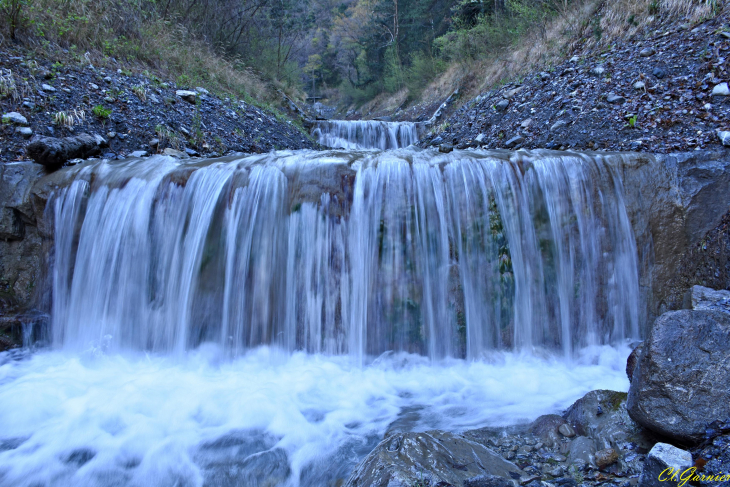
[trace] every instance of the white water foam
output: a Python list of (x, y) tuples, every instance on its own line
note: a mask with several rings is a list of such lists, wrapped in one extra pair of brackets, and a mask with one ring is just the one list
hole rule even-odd
[(536, 354), (494, 353), (485, 361), (449, 360), (434, 363), (419, 355), (385, 354), (364, 368), (356, 367), (349, 357), (282, 353), (275, 348), (259, 347), (234, 360), (226, 359), (218, 346), (205, 344), (183, 357), (140, 355), (105, 355), (97, 351), (74, 355), (67, 352), (40, 352), (21, 360), (0, 359), (0, 486), (72, 486), (335, 485), (381, 440), (390, 425), (406, 411), (418, 411), (412, 430), (444, 429), (458, 431), (490, 425), (509, 425), (530, 421), (542, 414), (560, 411), (592, 389), (628, 390), (624, 369), (628, 346), (585, 348), (573, 362)]

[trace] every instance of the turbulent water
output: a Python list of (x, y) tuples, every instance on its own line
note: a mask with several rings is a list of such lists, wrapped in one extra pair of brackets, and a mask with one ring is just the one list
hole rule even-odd
[(638, 283), (635, 245), (623, 201), (621, 182), (608, 156), (546, 152), (434, 151), (403, 149), (391, 151), (289, 152), (189, 163), (167, 158), (92, 163), (76, 168), (48, 204), (54, 220), (52, 350), (14, 361), (0, 355), (0, 485), (333, 485), (376, 445), (393, 421), (412, 429), (443, 428), (452, 430), (525, 421), (565, 407), (591, 388), (627, 389), (623, 371), (627, 340), (638, 337)]
[(407, 122), (361, 121), (335, 121), (318, 121), (311, 135), (317, 138), (318, 143), (326, 147), (341, 149), (377, 149), (384, 150), (408, 147), (418, 141), (417, 127), (415, 123)]

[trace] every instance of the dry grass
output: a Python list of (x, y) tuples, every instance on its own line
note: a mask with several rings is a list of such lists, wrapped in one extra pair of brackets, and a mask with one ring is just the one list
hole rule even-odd
[(719, 13), (718, 0), (579, 0), (573, 2), (570, 7), (530, 34), (524, 37), (515, 45), (492, 54), (489, 58), (474, 61), (469, 64), (453, 64), (425, 89), (417, 102), (423, 103), (429, 100), (444, 99), (459, 87), (463, 101), (472, 99), (482, 92), (504, 83), (517, 80), (538, 69), (549, 70), (551, 66), (564, 61), (567, 54), (572, 53), (579, 44), (584, 48), (599, 48), (622, 39), (628, 39), (640, 32), (658, 29), (662, 24), (680, 21), (692, 25)]
[(53, 43), (68, 50), (68, 56), (82, 63), (141, 71), (147, 70), (162, 78), (174, 78), (178, 84), (188, 87), (204, 85), (211, 91), (250, 100), (272, 101), (278, 99), (275, 87), (263, 81), (260, 76), (236, 60), (225, 59), (212, 49), (205, 40), (196, 38), (181, 25), (168, 21), (144, 19), (142, 13), (130, 9), (131, 2), (116, 2), (108, 0), (35, 0), (24, 43), (42, 54), (47, 53)]

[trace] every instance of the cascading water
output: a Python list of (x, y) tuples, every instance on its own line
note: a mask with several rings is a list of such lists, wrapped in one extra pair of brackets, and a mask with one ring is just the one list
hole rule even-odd
[(70, 181), (49, 201), (55, 228), (52, 329), (54, 351), (36, 354), (26, 361), (0, 362), (0, 485), (335, 485), (367, 454), (404, 410), (419, 410), (413, 429), (454, 429), (518, 423), (564, 407), (591, 388), (625, 389), (626, 339), (638, 337), (638, 285), (635, 243), (622, 198), (621, 182), (608, 156), (547, 152), (456, 151), (446, 155), (414, 148), (383, 152), (290, 152), (189, 163), (158, 156), (143, 161), (97, 162), (76, 168)]
[(378, 149), (382, 150), (402, 148), (415, 144), (418, 140), (417, 124), (410, 122), (358, 121), (335, 121), (317, 121), (312, 133), (319, 143), (326, 147), (341, 149)]
[(257, 345), (275, 345), (290, 351), (352, 355), (359, 363), (390, 350), (424, 354), (433, 359), (455, 357), (479, 358), (494, 349), (557, 348), (569, 356), (575, 347), (613, 343), (638, 334), (636, 251), (621, 196), (620, 181), (600, 158), (577, 155), (461, 153), (436, 157), (431, 151), (412, 151), (353, 154), (287, 153), (214, 163), (198, 168), (164, 162), (151, 169), (148, 162), (115, 167), (101, 163), (82, 172), (55, 200), (56, 232), (53, 329), (55, 345), (80, 349), (95, 345), (121, 349), (183, 352), (205, 342), (214, 342), (235, 355)]

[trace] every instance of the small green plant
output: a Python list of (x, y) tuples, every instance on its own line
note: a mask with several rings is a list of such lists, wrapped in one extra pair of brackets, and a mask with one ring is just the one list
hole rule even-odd
[(634, 128), (635, 128), (637, 117), (636, 115), (632, 115), (628, 120), (629, 127)]
[(107, 109), (101, 105), (97, 105), (93, 107), (92, 112), (97, 117), (102, 119), (106, 119), (111, 115), (112, 111), (111, 109)]
[(659, 13), (660, 7), (660, 0), (652, 0), (648, 7), (648, 11), (650, 15), (655, 15)]

